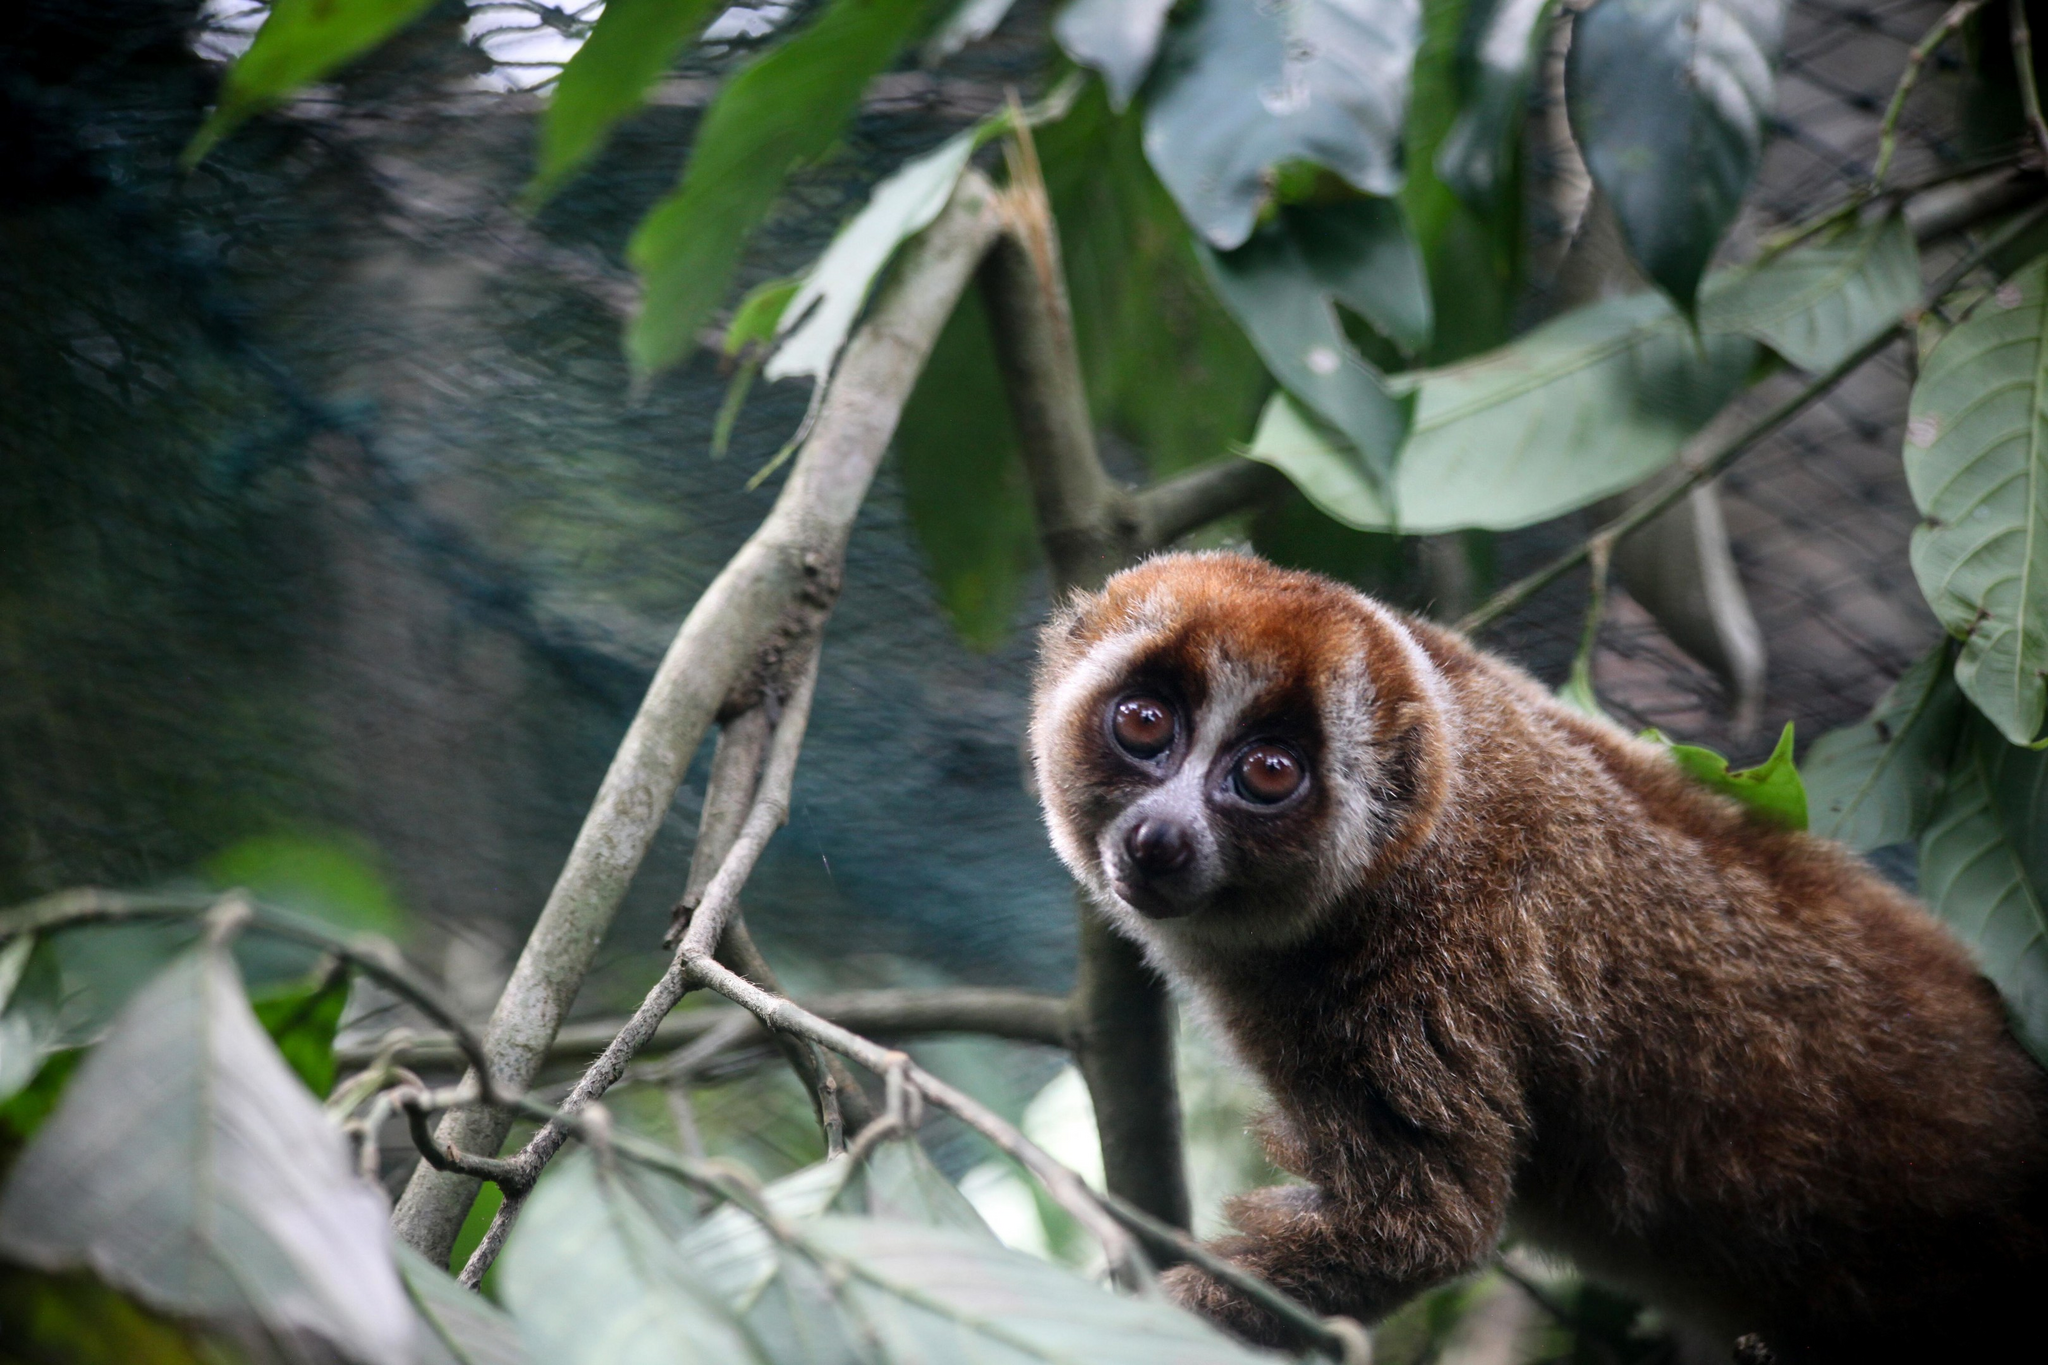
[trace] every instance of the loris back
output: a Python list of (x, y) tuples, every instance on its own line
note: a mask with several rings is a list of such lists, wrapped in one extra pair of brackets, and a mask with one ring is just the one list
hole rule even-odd
[[(1836, 844), (1770, 827), (1681, 773), (1662, 749), (1563, 707), (1523, 672), (1340, 585), (1232, 554), (1152, 559), (1066, 607), (1046, 628), (1033, 722), (1034, 757), (1054, 845), (1106, 915), (1202, 1005), (1274, 1097), (1268, 1142), (1278, 1162), (1307, 1181), (1239, 1199), (1223, 1252), (1323, 1310), (1372, 1319), (1420, 1290), (1484, 1263), (1508, 1228), (1729, 1341), (1758, 1333), (1781, 1360), (1890, 1358), (1996, 1340), (2000, 1314), (2024, 1312), (2048, 1267), (2048, 1078), (2012, 1038), (1999, 998), (1928, 912)], [(1253, 1340), (1278, 1341), (1276, 1326), (1221, 1286), (1183, 1267), (1170, 1280), (1180, 1298)]]

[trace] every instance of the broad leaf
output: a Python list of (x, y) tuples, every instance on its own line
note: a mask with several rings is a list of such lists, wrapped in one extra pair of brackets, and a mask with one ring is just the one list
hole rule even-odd
[(5, 1102), (23, 1089), (34, 1078), (47, 1052), (46, 1039), (51, 1030), (50, 1022), (36, 1017), (36, 1012), (27, 1008), (14, 1008), (16, 991), (26, 971), (37, 943), (35, 934), (22, 934), (0, 946), (0, 1104)]
[(950, 1180), (935, 1166), (920, 1144), (914, 1141), (885, 1141), (870, 1154), (857, 1179), (849, 1183), (834, 1204), (835, 1211), (886, 1220), (953, 1229), (993, 1240), (994, 1236), (976, 1209)]
[(1925, 519), (1912, 535), (1911, 562), (1924, 594), (1942, 623), (1963, 642), (1954, 673), (1964, 692), (2011, 742), (2025, 744), (2039, 733), (2048, 703), (2048, 444), (2048, 345), (2048, 259), (2027, 266), (1936, 345), (1921, 370), (1910, 401), (1903, 458), (1909, 486)]
[(188, 166), (202, 159), (220, 139), (254, 113), (281, 102), (301, 86), (318, 79), (373, 48), (429, 8), (432, 0), (276, 0), (248, 50), (232, 66), (222, 83), (217, 105), (187, 148), (183, 158)]
[(2036, 876), (2048, 872), (2040, 842), (2045, 817), (2040, 795), (2048, 758), (2007, 744), (1989, 725), (1974, 719), (1967, 729), (1939, 808), (1919, 844), (1919, 885), (1922, 899), (1970, 948), (1984, 972), (2000, 990), (2013, 1017), (2016, 1033), (2037, 1058), (2048, 1064), (2048, 914)]
[(1239, 1345), (1193, 1316), (1158, 1299), (1117, 1297), (1069, 1271), (983, 1239), (945, 1229), (827, 1216), (806, 1227), (806, 1236), (846, 1261), (853, 1271), (842, 1290), (880, 1341), (889, 1360), (1000, 1363), (1088, 1361), (1119, 1365), (1247, 1365), (1272, 1358)]
[(1469, 9), (1458, 63), (1463, 106), (1439, 148), (1434, 166), (1441, 180), (1479, 213), (1494, 213), (1508, 184), (1513, 148), (1526, 113), (1527, 93), (1551, 0), (1475, 0)]
[(981, 132), (977, 126), (955, 136), (930, 153), (908, 162), (875, 187), (866, 205), (840, 230), (828, 248), (805, 274), (798, 289), (778, 316), (779, 345), (767, 362), (763, 373), (770, 381), (807, 375), (822, 384), (830, 373), (872, 285), (902, 243), (930, 224), (940, 214), (957, 184)]
[(601, 150), (616, 123), (641, 106), (649, 89), (666, 73), (684, 46), (720, 7), (708, 0), (607, 0), (594, 28), (563, 69), (541, 120), (536, 169), (524, 195), (529, 206), (538, 206)]
[(1887, 692), (1866, 720), (1823, 736), (1810, 748), (1802, 771), (1811, 803), (1813, 832), (1865, 851), (1918, 839), (1939, 802), (1965, 707), (1953, 681), (1946, 648), (1938, 648), (1914, 664)]
[(559, 1162), (535, 1191), (500, 1260), (502, 1298), (519, 1323), (535, 1356), (553, 1365), (743, 1365), (764, 1360), (756, 1343), (678, 1251), (655, 1217), (619, 1178), (605, 1172), (594, 1158), (580, 1152)]
[(350, 986), (347, 973), (330, 973), (321, 981), (264, 994), (252, 1001), (256, 1017), (294, 1073), (314, 1095), (324, 1099), (334, 1087), (336, 1068), (333, 1045), (339, 1021), (348, 999)]
[(1362, 472), (1285, 402), (1270, 402), (1248, 454), (1282, 469), (1325, 513), (1358, 529), (1429, 533), (1472, 527), (1508, 530), (1548, 519), (1633, 485), (1664, 466), (1684, 442), (1742, 385), (1756, 350), (1745, 337), (1694, 336), (1659, 295), (1641, 294), (1597, 303), (1550, 322), (1509, 345), (1457, 365), (1393, 377), (1392, 386), (1418, 396), (1413, 424), (1394, 479), (1393, 506), (1365, 481)]
[(412, 1359), (415, 1323), (388, 1250), (383, 1203), (352, 1171), (345, 1144), (258, 1027), (227, 954), (206, 947), (179, 958), (126, 1005), (107, 1038), (86, 1058), (55, 1112), (16, 1163), (0, 1200), (0, 1253), (45, 1270), (83, 1267), (161, 1310), (191, 1318), (253, 1320), (282, 1333), (316, 1333), (352, 1359), (376, 1365), (402, 1365)]
[(1063, 50), (1077, 63), (1101, 74), (1113, 109), (1120, 112), (1127, 106), (1150, 71), (1173, 0), (1071, 0), (1053, 21), (1053, 33)]
[(1284, 163), (1305, 161), (1328, 168), (1368, 194), (1390, 195), (1401, 185), (1401, 132), (1420, 29), (1418, 0), (1300, 0), (1271, 6), (1247, 0), (1201, 0), (1190, 17), (1168, 33), (1145, 118), (1145, 152), (1192, 227), (1211, 245), (1226, 252), (1244, 244), (1271, 192), (1269, 171)]
[(1794, 725), (1788, 721), (1775, 748), (1763, 764), (1745, 770), (1731, 770), (1725, 756), (1704, 747), (1673, 743), (1652, 728), (1644, 736), (1665, 744), (1678, 766), (1703, 785), (1738, 802), (1767, 821), (1792, 830), (1805, 830), (1808, 826), (1808, 796), (1794, 760)]
[(723, 298), (742, 246), (768, 211), (791, 170), (831, 149), (869, 79), (892, 62), (925, 10), (924, 0), (830, 0), (821, 17), (729, 80), (699, 127), (681, 185), (643, 218), (629, 245), (628, 256), (644, 282), (641, 310), (628, 329), (627, 350), (637, 372), (646, 376), (686, 357), (698, 331)]
[(1774, 101), (1774, 74), (1785, 20), (1786, 0), (1599, 0), (1576, 18), (1567, 67), (1567, 100), (1572, 127), (1594, 180), (1613, 207), (1631, 252), (1646, 274), (1689, 312), (1710, 259), (1738, 210), (1759, 163)]
[(1917, 244), (1902, 218), (1895, 213), (1803, 245), (1756, 266), (1716, 273), (1701, 294), (1701, 325), (1706, 331), (1743, 333), (1769, 346), (1787, 361), (1810, 373), (1824, 372), (1897, 323), (1904, 314), (1920, 302), (1922, 287)]
[(515, 1323), (485, 1297), (468, 1289), (406, 1245), (394, 1239), (394, 1247), (404, 1287), (421, 1321), (418, 1365), (533, 1365)]

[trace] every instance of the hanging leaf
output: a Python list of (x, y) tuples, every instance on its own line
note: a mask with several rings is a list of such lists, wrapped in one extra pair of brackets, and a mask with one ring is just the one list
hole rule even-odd
[(1842, 842), (1861, 852), (1918, 839), (1940, 800), (1959, 726), (1967, 713), (1949, 667), (1949, 652), (1944, 646), (1921, 658), (1889, 689), (1866, 720), (1822, 736), (1810, 749), (1802, 771), (1813, 810), (1813, 833)]
[(1595, 182), (1613, 207), (1632, 255), (1647, 275), (1689, 314), (1707, 264), (1740, 207), (1760, 160), (1774, 102), (1774, 74), (1785, 20), (1786, 0), (1599, 0), (1576, 18), (1565, 76), (1571, 126)]
[(1787, 722), (1771, 755), (1760, 766), (1732, 772), (1724, 755), (1703, 747), (1673, 743), (1655, 729), (1644, 731), (1644, 737), (1665, 745), (1678, 766), (1707, 787), (1732, 798), (1771, 823), (1796, 831), (1808, 828), (1808, 796), (1794, 761), (1793, 723)]
[(695, 344), (696, 333), (724, 296), (742, 247), (770, 208), (792, 169), (830, 150), (870, 78), (887, 67), (908, 39), (924, 10), (924, 0), (831, 0), (817, 21), (748, 65), (728, 82), (700, 124), (681, 184), (639, 223), (627, 253), (644, 284), (641, 309), (627, 330), (627, 351), (637, 373), (645, 376), (682, 360)]
[(405, 1244), (392, 1239), (402, 1282), (422, 1324), (417, 1365), (533, 1365), (514, 1322), (485, 1297), (468, 1289)]
[(829, 375), (873, 284), (901, 244), (932, 223), (953, 193), (982, 132), (977, 126), (960, 133), (926, 155), (909, 161), (875, 187), (866, 204), (837, 234), (827, 249), (804, 275), (799, 287), (780, 314), (776, 330), (780, 340), (763, 371), (769, 381), (806, 375), (822, 385)]
[(1748, 334), (1809, 374), (1823, 372), (1898, 323), (1902, 316), (1920, 303), (1922, 288), (1917, 244), (1901, 216), (1892, 213), (1867, 224), (1852, 224), (1834, 234), (1802, 245), (1756, 266), (1716, 273), (1701, 293), (1701, 326), (1706, 331)]
[(1401, 130), (1421, 27), (1418, 0), (1302, 0), (1271, 6), (1240, 0), (1205, 0), (1167, 35), (1145, 117), (1144, 151), (1188, 221), (1211, 247), (1228, 252), (1245, 243), (1271, 192), (1271, 170), (1300, 160), (1328, 168), (1367, 194), (1392, 195), (1401, 184)]
[(606, 1173), (588, 1153), (578, 1153), (558, 1161), (533, 1194), (498, 1263), (502, 1298), (523, 1330), (533, 1354), (553, 1365), (738, 1365), (764, 1361), (757, 1344), (679, 1252), (655, 1217), (617, 1176)]
[(291, 1069), (316, 1097), (324, 1099), (334, 1087), (336, 1068), (333, 1044), (338, 1025), (349, 996), (350, 983), (346, 972), (328, 972), (312, 983), (264, 994), (251, 1001), (257, 1018)]
[(2042, 341), (2048, 318), (2048, 259), (2021, 270), (1935, 347), (1920, 372), (1909, 405), (1904, 454), (1908, 484), (1925, 519), (1912, 535), (1912, 567), (1936, 616), (1963, 644), (1955, 669), (1956, 681), (1975, 705), (2012, 743), (2027, 744), (2039, 733), (2048, 701), (2048, 434), (2048, 348)]
[(2048, 808), (2040, 799), (2048, 758), (2008, 744), (1993, 727), (1974, 717), (1967, 726), (1939, 808), (1919, 843), (1919, 886), (1922, 899), (1968, 945), (1986, 976), (1998, 987), (2013, 1017), (2016, 1034), (2036, 1057), (2048, 1065), (2048, 908), (2044, 908), (2039, 877), (2048, 874), (2041, 833), (2048, 825)]
[(1126, 108), (1150, 71), (1167, 18), (1176, 0), (1071, 0), (1053, 21), (1053, 33), (1063, 50), (1078, 64), (1096, 71), (1102, 76), (1112, 109), (1120, 113)]
[(1484, 215), (1498, 211), (1527, 102), (1527, 94), (1550, 9), (1550, 0), (1475, 0), (1467, 11), (1458, 64), (1462, 106), (1434, 159), (1437, 174), (1466, 204)]
[(562, 70), (540, 122), (536, 170), (523, 195), (529, 210), (542, 204), (602, 149), (616, 123), (642, 106), (649, 90), (670, 68), (686, 44), (721, 7), (708, 0), (607, 0), (592, 31)]
[(106, 1039), (85, 1059), (54, 1114), (15, 1164), (0, 1199), (0, 1254), (47, 1271), (89, 1267), (102, 1279), (165, 1312), (196, 1319), (256, 1321), (279, 1333), (311, 1332), (366, 1365), (406, 1365), (411, 1362), (415, 1322), (392, 1264), (381, 1199), (353, 1173), (344, 1141), (262, 1034), (226, 952), (208, 946), (177, 959), (126, 1005)]
[(433, 0), (276, 0), (248, 50), (234, 63), (223, 80), (217, 105), (183, 153), (184, 165), (196, 165), (220, 139), (253, 114), (282, 102), (297, 89), (326, 75), (373, 48), (428, 9)]
[(873, 1331), (889, 1360), (982, 1362), (1085, 1361), (1114, 1365), (1247, 1365), (1272, 1358), (1235, 1343), (1199, 1319), (1156, 1298), (1120, 1298), (1066, 1270), (984, 1239), (947, 1229), (828, 1216), (806, 1226), (806, 1236), (848, 1262), (853, 1272), (842, 1291)]

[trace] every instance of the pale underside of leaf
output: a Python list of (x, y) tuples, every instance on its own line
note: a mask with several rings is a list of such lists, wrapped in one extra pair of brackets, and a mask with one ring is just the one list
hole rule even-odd
[(1767, 345), (1792, 364), (1810, 373), (1822, 373), (1892, 326), (1920, 300), (1922, 288), (1918, 250), (1910, 228), (1895, 213), (1788, 252), (1757, 267), (1724, 271), (1709, 279), (1701, 294), (1701, 326), (1707, 331), (1744, 333)]
[(1063, 49), (1076, 62), (1101, 74), (1113, 109), (1120, 113), (1129, 103), (1151, 69), (1173, 0), (1072, 0), (1054, 19), (1053, 33)]
[(402, 1242), (394, 1241), (399, 1270), (408, 1294), (423, 1324), (417, 1365), (533, 1365), (513, 1321), (487, 1299), (463, 1286)]
[(1813, 832), (1864, 852), (1918, 839), (1939, 800), (1962, 715), (1962, 700), (1953, 683), (1946, 649), (1936, 648), (1902, 675), (1866, 720), (1822, 736), (1810, 750), (1801, 769), (1813, 804)]

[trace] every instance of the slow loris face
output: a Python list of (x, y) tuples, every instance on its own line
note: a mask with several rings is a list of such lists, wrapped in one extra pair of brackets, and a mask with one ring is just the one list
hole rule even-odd
[(1142, 941), (1164, 932), (1227, 941), (1282, 941), (1303, 931), (1406, 832), (1426, 757), (1419, 720), (1435, 711), (1424, 694), (1435, 675), (1404, 630), (1383, 608), (1337, 584), (1230, 554), (1158, 558), (1118, 576), (1056, 617), (1045, 632), (1033, 725), (1034, 758), (1055, 848), (1105, 909)]

